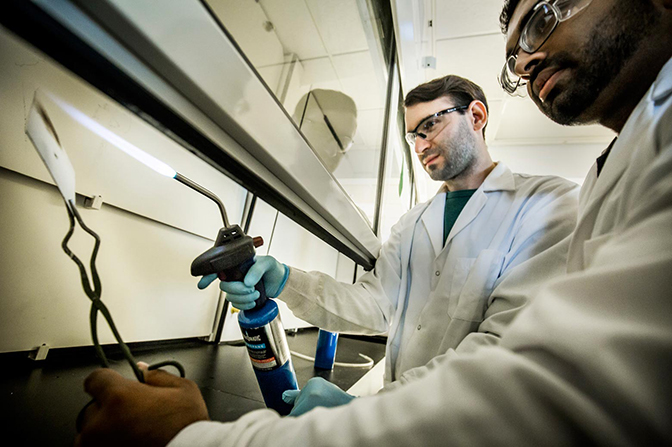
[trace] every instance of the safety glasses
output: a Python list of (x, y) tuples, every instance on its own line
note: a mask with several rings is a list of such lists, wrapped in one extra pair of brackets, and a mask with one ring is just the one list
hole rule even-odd
[(414, 148), (417, 137), (427, 140), (431, 140), (443, 130), (448, 121), (446, 115), (456, 111), (467, 109), (470, 106), (467, 105), (463, 106), (459, 106), (443, 110), (429, 116), (423, 119), (414, 130), (406, 133), (405, 138), (409, 145)]
[(590, 4), (593, 0), (557, 0), (552, 2), (544, 1), (537, 3), (532, 10), (527, 21), (522, 29), (519, 39), (514, 49), (507, 59), (502, 69), (499, 79), (500, 84), (504, 91), (513, 96), (517, 94), (518, 89), (526, 85), (525, 81), (515, 73), (515, 69), (518, 54), (521, 49), (530, 54), (538, 50), (546, 41), (558, 25), (584, 9)]

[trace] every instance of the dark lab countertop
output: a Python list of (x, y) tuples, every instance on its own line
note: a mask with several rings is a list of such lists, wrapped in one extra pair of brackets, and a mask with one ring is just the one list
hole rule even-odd
[[(0, 354), (0, 389), (2, 418), (10, 432), (5, 434), (5, 439), (19, 439), (21, 445), (71, 446), (75, 435), (75, 417), (89, 399), (82, 386), (85, 377), (98, 367), (92, 348), (51, 350), (45, 361), (37, 362), (27, 359), (25, 353)], [(233, 421), (245, 413), (265, 407), (245, 347), (238, 344), (209, 344), (196, 340), (165, 342), (148, 347), (144, 344), (131, 347), (136, 359), (150, 364), (170, 359), (180, 362), (185, 368), (187, 377), (198, 384), (208, 407), (211, 419), (221, 421)], [(364, 369), (335, 367), (333, 371), (314, 370), (312, 362), (292, 356), (300, 388), (312, 377), (320, 376), (347, 390), (369, 370)], [(361, 363), (365, 361), (358, 353), (371, 357), (376, 363), (384, 357), (385, 345), (378, 340), (340, 335), (338, 342), (336, 362)], [(318, 329), (311, 328), (286, 336), (291, 350), (314, 357)], [(129, 378), (134, 377), (130, 368), (121, 355), (110, 352), (111, 367)]]

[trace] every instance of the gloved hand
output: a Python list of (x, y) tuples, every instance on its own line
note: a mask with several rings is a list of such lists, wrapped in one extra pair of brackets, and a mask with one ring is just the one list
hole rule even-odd
[[(259, 296), (259, 292), (255, 290), (255, 286), (262, 278), (265, 287), (266, 293), (269, 298), (276, 298), (282, 291), (289, 275), (289, 268), (271, 256), (260, 255), (255, 258), (255, 262), (248, 271), (243, 281), (224, 281), (220, 282), (220, 289), (227, 294), (227, 300), (231, 302), (234, 307), (241, 310), (247, 310), (252, 309), (255, 305), (255, 301)], [(204, 289), (217, 278), (217, 274), (212, 274), (202, 277), (198, 284), (198, 289)]]
[(299, 416), (319, 406), (326, 407), (334, 407), (347, 404), (356, 397), (345, 392), (335, 385), (319, 377), (315, 377), (310, 379), (302, 390), (288, 390), (283, 393), (282, 398), (286, 403), (295, 405), (288, 416)]

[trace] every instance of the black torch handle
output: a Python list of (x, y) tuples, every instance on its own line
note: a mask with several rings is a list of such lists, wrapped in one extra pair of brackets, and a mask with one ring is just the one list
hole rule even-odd
[[(250, 268), (255, 262), (254, 258), (251, 258), (239, 265), (223, 271), (224, 275), (220, 279), (227, 281), (242, 281)], [(251, 310), (257, 310), (264, 306), (268, 298), (267, 299), (263, 278), (255, 285), (255, 289), (259, 292), (259, 297), (255, 301), (255, 307)]]

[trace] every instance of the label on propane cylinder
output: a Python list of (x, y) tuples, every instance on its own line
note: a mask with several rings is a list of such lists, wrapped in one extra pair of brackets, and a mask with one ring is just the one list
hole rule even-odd
[(256, 328), (241, 328), (249, 356), (255, 369), (266, 371), (272, 370), (277, 368), (282, 365), (278, 363), (274, 346), (274, 341), (271, 334), (266, 330), (266, 326)]

